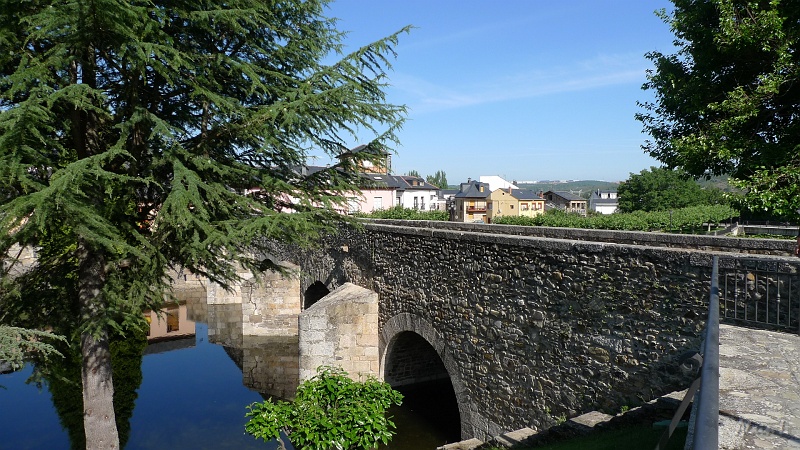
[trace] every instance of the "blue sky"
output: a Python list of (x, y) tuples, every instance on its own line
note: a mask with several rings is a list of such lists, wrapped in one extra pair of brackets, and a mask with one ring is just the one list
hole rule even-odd
[(591, 179), (613, 181), (627, 180), (629, 175), (659, 164), (639, 148), (647, 137), (633, 115), (640, 110), (635, 102), (652, 100), (652, 93), (641, 89), (647, 69), (653, 66), (643, 55), (652, 50), (673, 54), (673, 34), (653, 11), (672, 8), (668, 0), (456, 0), (337, 0), (330, 4), (328, 15), (340, 19), (338, 29), (349, 32), (345, 43), (350, 51), (411, 24), (417, 28), (401, 38), (390, 78), (389, 101), (409, 106), (408, 120), (399, 134), (401, 144), (393, 158), (393, 172), (400, 175), (414, 168), (424, 176), (444, 169), (450, 185), (483, 175), (499, 175), (509, 180)]

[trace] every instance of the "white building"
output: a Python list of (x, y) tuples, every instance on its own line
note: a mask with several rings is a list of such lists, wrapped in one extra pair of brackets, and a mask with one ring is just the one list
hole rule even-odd
[(396, 195), (397, 200), (396, 204), (408, 208), (425, 211), (437, 208), (438, 196), (438, 189), (420, 177), (400, 175), (393, 176), (397, 186)]
[(514, 189), (519, 189), (519, 187), (498, 176), (480, 176), (478, 180), (482, 183), (485, 183), (489, 185), (489, 191), (493, 192), (498, 189), (508, 190), (509, 188)]
[(588, 206), (590, 211), (594, 211), (603, 214), (611, 214), (617, 211), (618, 206), (617, 191), (604, 191), (599, 189), (593, 192), (589, 200), (589, 204)]

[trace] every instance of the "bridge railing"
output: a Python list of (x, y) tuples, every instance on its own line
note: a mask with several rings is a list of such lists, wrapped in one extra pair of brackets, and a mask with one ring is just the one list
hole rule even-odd
[(767, 328), (796, 333), (800, 333), (800, 276), (797, 265), (788, 263), (783, 259), (748, 258), (744, 257), (728, 258), (724, 257), (719, 266), (719, 297), (721, 318), (724, 322), (761, 328)]
[(703, 356), (697, 355), (690, 358), (700, 362), (701, 366), (699, 377), (693, 381), (676, 411), (671, 421), (654, 450), (662, 450), (667, 447), (669, 440), (690, 403), (694, 400), (691, 417), (692, 423), (685, 448), (701, 450), (718, 448), (719, 390), (719, 327), (720, 319), (719, 296), (719, 256), (713, 256), (712, 263), (708, 317), (701, 352)]
[(719, 258), (715, 256), (712, 263), (711, 288), (709, 303), (709, 310), (704, 342), (702, 351), (703, 355), (703, 363), (701, 368), (699, 393), (697, 397), (697, 407), (694, 413), (694, 428), (692, 449), (718, 449), (719, 393), (719, 330), (720, 312), (719, 303), (720, 299), (719, 278)]

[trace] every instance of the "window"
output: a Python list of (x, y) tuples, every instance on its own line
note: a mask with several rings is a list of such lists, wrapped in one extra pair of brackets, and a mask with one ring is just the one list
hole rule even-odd
[(413, 205), (414, 209), (419, 209), (419, 201), (418, 197), (415, 196), (413, 199)]
[(520, 203), (520, 211), (528, 211), (529, 207), (528, 203)]
[(373, 201), (374, 209), (376, 210), (383, 209), (383, 204), (382, 197), (374, 197)]
[(179, 307), (176, 305), (171, 305), (166, 308), (163, 312), (165, 313), (167, 325), (167, 332), (175, 332), (180, 330), (179, 321)]
[(420, 209), (423, 210), (425, 209), (424, 197), (420, 197)]
[(354, 197), (349, 197), (348, 200), (348, 212), (350, 213), (354, 213), (359, 211), (359, 202), (358, 198)]

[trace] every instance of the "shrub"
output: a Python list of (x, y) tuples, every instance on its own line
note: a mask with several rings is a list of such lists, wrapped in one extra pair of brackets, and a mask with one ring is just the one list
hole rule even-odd
[(422, 220), (445, 221), (449, 220), (449, 212), (442, 210), (435, 210), (423, 211), (409, 208), (405, 208), (401, 206), (394, 206), (393, 208), (378, 210), (368, 214), (362, 213), (356, 216), (361, 217), (383, 219), (411, 220)]
[(295, 447), (299, 449), (328, 450), (334, 449), (353, 450), (378, 448), (379, 443), (387, 444), (394, 434), (395, 425), (385, 414), (391, 405), (401, 405), (402, 395), (387, 384), (372, 377), (360, 382), (351, 380), (342, 368), (321, 366), (314, 377), (300, 384), (295, 398), (292, 402), (267, 400), (249, 405), (246, 417), (251, 417), (245, 426), (246, 432), (265, 441), (280, 439), (279, 431), (284, 430)]

